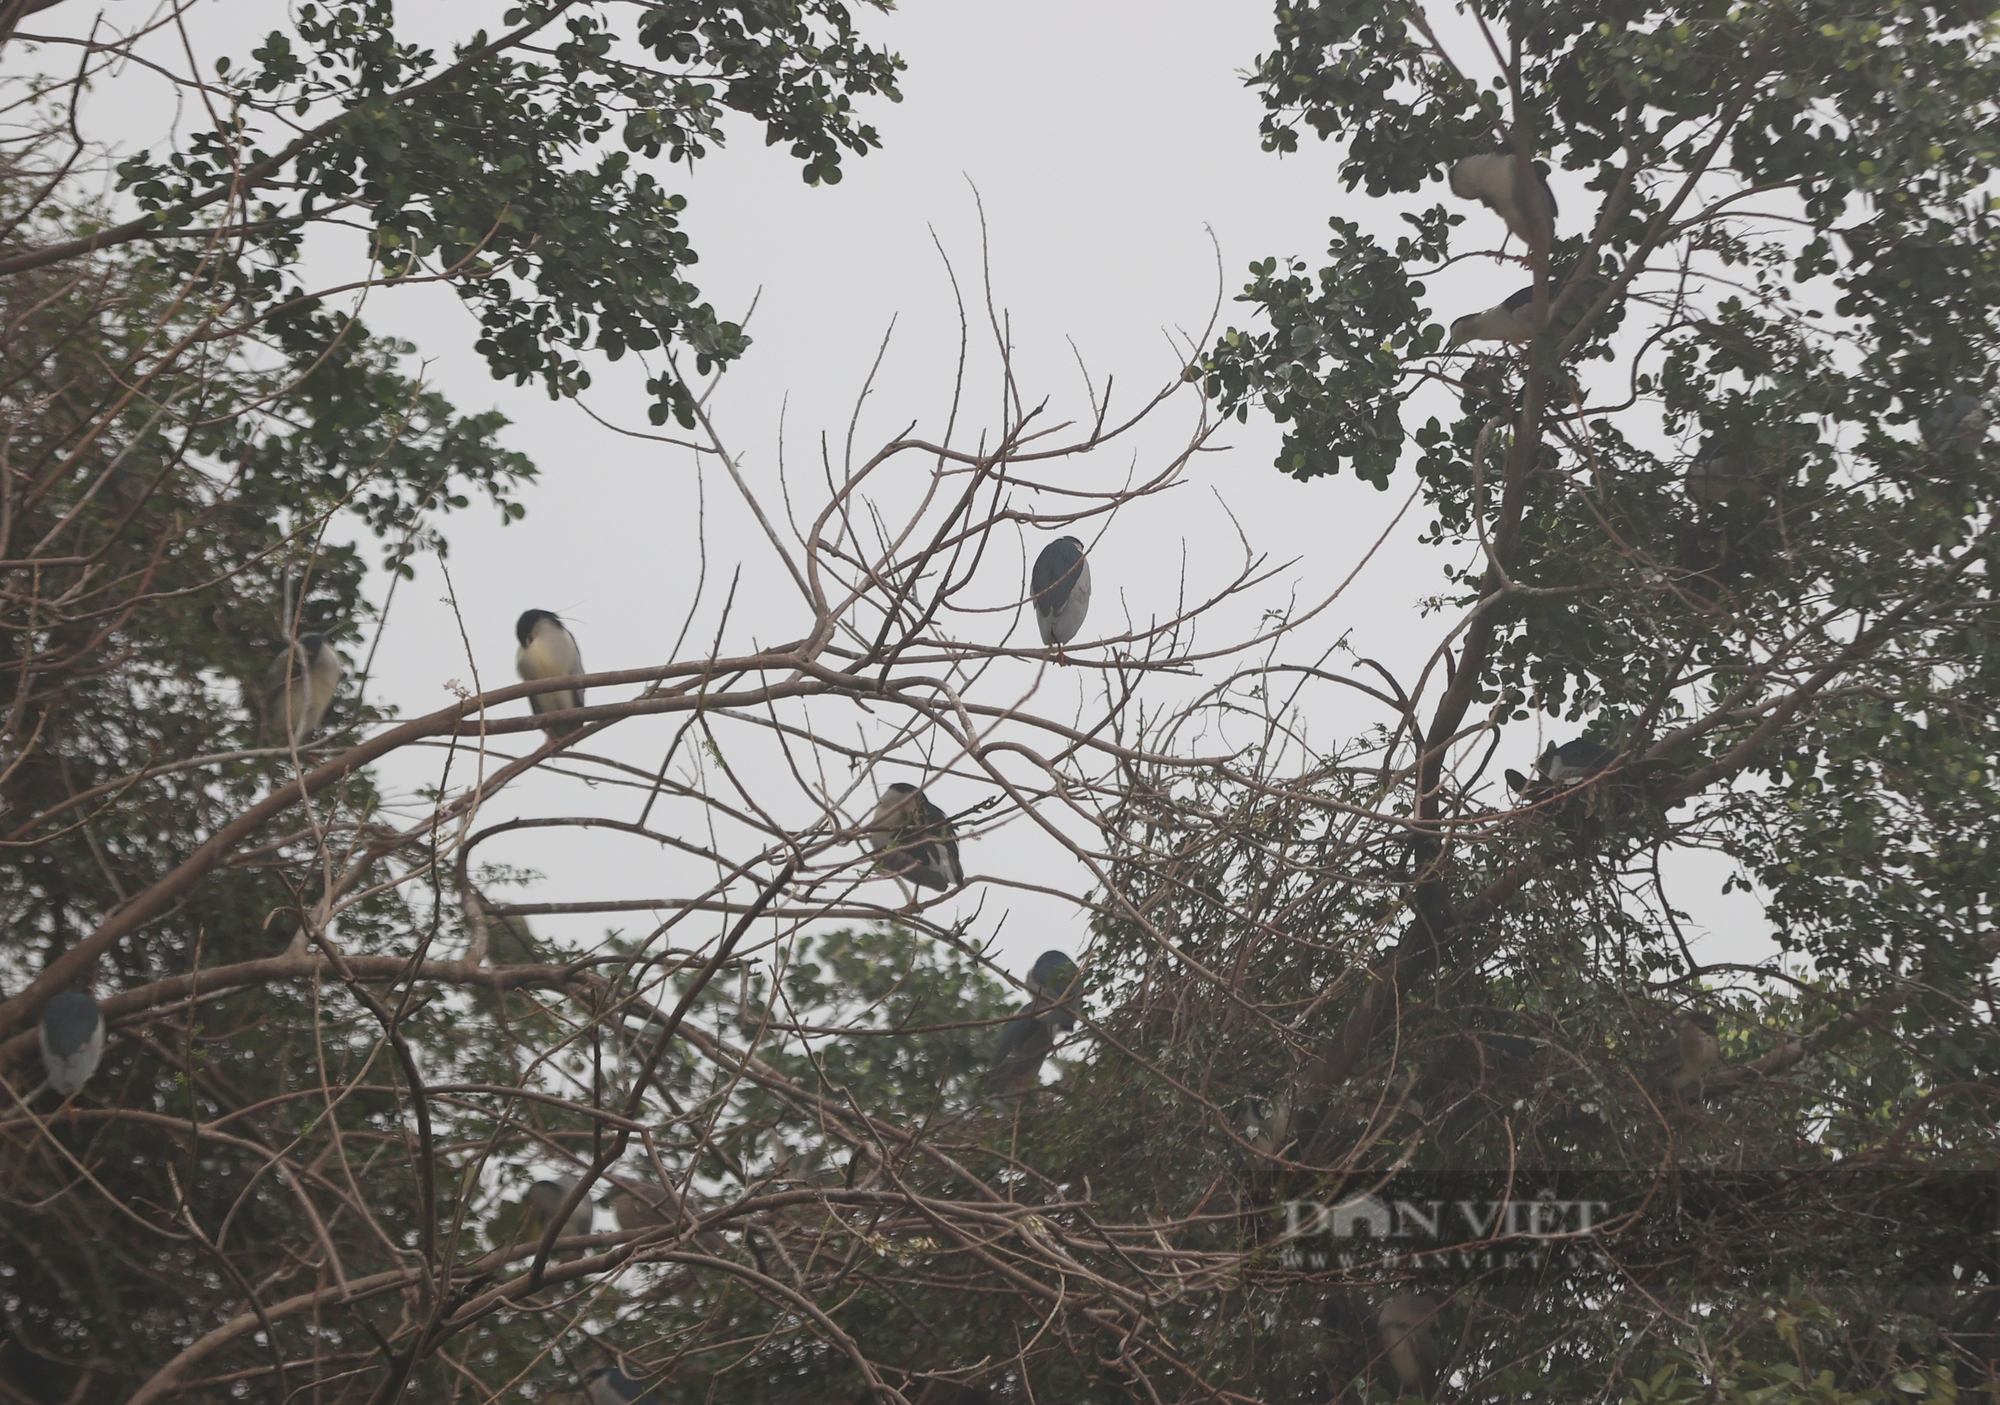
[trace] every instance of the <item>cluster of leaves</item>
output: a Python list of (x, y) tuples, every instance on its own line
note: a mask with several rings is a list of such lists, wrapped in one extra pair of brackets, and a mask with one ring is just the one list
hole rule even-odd
[[(634, 157), (693, 161), (724, 140), (724, 118), (733, 111), (762, 124), (768, 143), (788, 143), (809, 183), (838, 181), (842, 155), (879, 146), (876, 130), (856, 117), (853, 100), (876, 94), (895, 101), (901, 60), (864, 42), (839, 0), (778, 4), (677, 3), (644, 7), (636, 36), (620, 36), (605, 5), (549, 0), (508, 10), (501, 35), (469, 34), (446, 57), (400, 36), (391, 0), (300, 6), (292, 34), (273, 30), (243, 65), (223, 56), (205, 92), (221, 119), (178, 151), (134, 153), (118, 164), (120, 184), (147, 214), (142, 236), (202, 234), (222, 204), (257, 197), (243, 213), (243, 241), (225, 256), (201, 239), (171, 246), (177, 271), (223, 286), (259, 314), (282, 313), (303, 294), (278, 272), (297, 258), (303, 230), (354, 211), (366, 222), (380, 279), (445, 277), (476, 310), (482, 329), (476, 344), (497, 378), (541, 382), (552, 396), (573, 395), (591, 383), (581, 353), (593, 349), (611, 359), (681, 345), (693, 351), (698, 375), (737, 358), (749, 343), (740, 326), (722, 319), (682, 274), (697, 258), (679, 223), (686, 202)], [(652, 380), (654, 422), (693, 423), (693, 399), (678, 373), (664, 368)]]
[[(1990, 678), (1998, 460), (1988, 444), (1937, 437), (1938, 410), (1956, 394), (1992, 395), (2000, 321), (1990, 195), (2000, 77), (1989, 15), (1975, 7), (1761, 3), (1678, 7), (1479, 4), (1442, 39), (1438, 12), (1415, 3), (1332, 0), (1280, 8), (1276, 48), (1255, 69), (1269, 148), (1293, 150), (1303, 129), (1339, 140), (1344, 180), (1378, 198), (1417, 193), (1459, 158), (1506, 143), (1573, 174), (1594, 198), (1547, 250), (1522, 250), (1523, 280), (1587, 267), (1606, 282), (1606, 306), (1581, 336), (1558, 324), (1520, 351), (1442, 356), (1422, 281), (1461, 257), (1452, 230), (1497, 231), (1491, 216), (1422, 209), (1394, 253), (1338, 218), (1325, 266), (1262, 260), (1242, 295), (1261, 321), (1218, 340), (1199, 370), (1224, 410), (1266, 409), (1287, 428), (1276, 467), (1302, 479), (1353, 470), (1379, 487), (1412, 466), (1436, 518), (1429, 539), (1468, 554), (1446, 568), (1477, 621), (1456, 646), (1463, 707), (1490, 708), (1490, 736), (1434, 802), (1438, 824), (1475, 825), (1480, 844), (1441, 844), (1401, 891), (1454, 916), (1435, 977), (1402, 994), (1395, 1046), (1417, 1075), (1427, 1141), (1391, 1182), (1606, 1188), (1607, 1199), (1647, 1209), (1613, 1251), (1666, 1299), (1703, 1305), (1692, 1334), (1666, 1325), (1613, 1281), (1572, 1274), (1483, 1323), (1469, 1304), (1459, 1368), (1475, 1390), (1515, 1391), (1506, 1362), (1556, 1353), (1535, 1386), (1549, 1398), (1922, 1399), (1993, 1379), (1992, 1079), (1999, 1048), (1988, 1005), (2000, 696)], [(1718, 1004), (1661, 875), (1690, 846), (1722, 851), (1759, 897), (1801, 984), (1739, 992), (1724, 1029), (1732, 1059), (1772, 1057), (1785, 1078), (1719, 1095), (1701, 1118), (1660, 1103), (1674, 1004)], [(1494, 809), (1487, 762), (1521, 722), (1595, 738), (1631, 763), (1618, 779), (1511, 816)], [(1318, 1112), (1343, 1128), (1320, 1152), (1364, 1145), (1354, 1118), (1394, 1090), (1396, 1068), (1366, 1061)], [(1917, 1272), (1941, 1274), (1954, 1301), (1933, 1313), (1948, 1335), (1895, 1344), (1883, 1322)], [(1339, 1034), (1338, 1022), (1253, 1055), (1231, 1048), (1222, 1068), (1307, 1067)], [(1469, 1092), (1440, 1077), (1466, 1041), (1524, 1040)], [(1752, 472), (1726, 499), (1702, 493), (1688, 461), (1697, 440)], [(1310, 931), (1375, 931), (1380, 910), (1348, 898), (1346, 911), (1311, 908)], [(1456, 416), (1406, 429), (1406, 401), (1429, 387), (1456, 400)], [(1227, 949), (1202, 953), (1202, 971), (1284, 969)], [(1654, 1331), (1679, 1344), (1648, 1364), (1618, 1337)], [(1350, 795), (1327, 785), (1314, 798), (1331, 832)], [(1344, 1186), (1386, 1173), (1387, 1153), (1352, 1160)], [(1291, 882), (1303, 895), (1315, 872), (1358, 870), (1328, 853)], [(1788, 1274), (1812, 1313), (1770, 1307)], [(1333, 989), (1307, 982), (1270, 1009)], [(1579, 1302), (1611, 1332), (1576, 1322)]]
[[(273, 761), (231, 753), (259, 745), (257, 696), (273, 655), (296, 633), (324, 631), (352, 658), (371, 614), (357, 532), (378, 538), (387, 569), (409, 577), (416, 554), (446, 550), (440, 517), (484, 498), (513, 520), (534, 467), (501, 443), (504, 415), (460, 413), (410, 369), (414, 346), (378, 337), (307, 284), (301, 256), (313, 231), (363, 223), (369, 239), (357, 282), (448, 279), (480, 315), (482, 350), (495, 374), (569, 393), (588, 383), (580, 355), (686, 347), (704, 374), (748, 345), (683, 276), (696, 257), (650, 158), (692, 161), (722, 142), (727, 113), (748, 116), (798, 157), (810, 182), (838, 180), (841, 158), (878, 144), (852, 104), (872, 94), (894, 99), (899, 59), (862, 41), (841, 3), (648, 5), (631, 40), (610, 26), (614, 7), (563, 0), (513, 9), (500, 35), (468, 34), (446, 59), (405, 37), (387, 1), (300, 7), (243, 62), (226, 56), (186, 81), (214, 125), (118, 163), (119, 216), (77, 194), (91, 173), (60, 112), (0, 165), (0, 417), (8, 427), (0, 493), (0, 667), (5, 673), (0, 981), (11, 993), (271, 788)], [(261, 1295), (311, 1287), (327, 1252), (358, 1274), (392, 1272), (425, 1236), (423, 1175), (402, 1141), (407, 1091), (378, 1015), (341, 991), (279, 982), (125, 1031), (94, 1083), (103, 1100), (47, 1134), (17, 1115), (0, 1172), (0, 1391), (65, 1399), (74, 1387), (117, 1397), (241, 1309), (246, 1281)], [(91, 974), (100, 994), (281, 954), (331, 871), (368, 854), (379, 800), (365, 775), (346, 782), (334, 827), (279, 821)], [(539, 1000), (487, 992), (412, 1016), (408, 1035), (435, 1076), (491, 1087), (516, 1083), (565, 1028)], [(374, 888), (339, 918), (348, 950), (405, 958), (466, 937), (434, 882)], [(250, 1367), (282, 1381), (287, 1350), (337, 1375), (376, 1360), (399, 1306), (393, 1291), (265, 1343)], [(520, 1187), (506, 1161), (484, 1181), (437, 1180), (444, 1239), (476, 1255), (493, 1197)], [(574, 1380), (501, 1338), (471, 1333), (462, 1359)], [(335, 742), (387, 713), (350, 688), (322, 729)], [(654, 420), (692, 411), (676, 372), (660, 368)], [(467, 1113), (466, 1135), (517, 1150), (512, 1121)], [(316, 1169), (308, 1186), (271, 1174), (279, 1154)], [(510, 960), (548, 958), (525, 934)], [(300, 1195), (342, 1206), (318, 1220)], [(98, 1191), (72, 1194), (81, 1167)]]

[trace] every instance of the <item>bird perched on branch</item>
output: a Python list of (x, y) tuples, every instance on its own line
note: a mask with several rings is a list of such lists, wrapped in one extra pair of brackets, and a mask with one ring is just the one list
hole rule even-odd
[(48, 1084), (60, 1097), (67, 1098), (78, 1092), (93, 1075), (102, 1059), (106, 1031), (100, 1007), (89, 993), (73, 990), (60, 993), (51, 998), (44, 1009), (39, 1030), (40, 1048)]
[(674, 1214), (662, 1199), (650, 1194), (643, 1194), (623, 1185), (615, 1183), (606, 1201), (620, 1230), (630, 1232), (663, 1227), (680, 1222), (681, 1216)]
[(622, 1367), (614, 1366), (595, 1368), (584, 1377), (583, 1385), (585, 1397), (591, 1405), (660, 1405), (660, 1397), (656, 1392), (648, 1388), (645, 1381), (626, 1374)]
[(1990, 420), (1981, 401), (1971, 394), (1959, 393), (1942, 405), (1932, 417), (1929, 425), (1932, 442), (1942, 447), (1977, 444), (1986, 438)]
[[(532, 1184), (524, 1197), (521, 1230), (522, 1242), (530, 1244), (540, 1240), (567, 1197), (577, 1184), (575, 1176), (566, 1175), (557, 1180), (539, 1179)], [(592, 1232), (593, 1208), (589, 1198), (581, 1198), (556, 1238), (560, 1239), (586, 1235)]]
[[(517, 622), (517, 671), (522, 680), (531, 682), (582, 675), (584, 668), (576, 640), (557, 615), (546, 610), (532, 609), (524, 612)], [(583, 689), (561, 689), (534, 694), (530, 699), (531, 709), (536, 715), (584, 707)], [(578, 730), (581, 724), (575, 723), (544, 726), (551, 736), (567, 736)]]
[(1036, 559), (1030, 580), (1035, 617), (1043, 644), (1057, 648), (1058, 662), (1065, 662), (1061, 648), (1077, 635), (1087, 614), (1091, 596), (1091, 570), (1080, 539), (1067, 535), (1047, 545)]
[[(692, 1217), (674, 1194), (663, 1187), (641, 1183), (635, 1185), (615, 1181), (605, 1202), (612, 1213), (620, 1230), (629, 1233), (686, 1224)], [(731, 1246), (721, 1234), (713, 1230), (701, 1230), (694, 1235), (695, 1243), (711, 1253), (726, 1254), (731, 1253)]]
[(1076, 1018), (1066, 1002), (1073, 996), (1080, 977), (1076, 965), (1064, 952), (1051, 950), (1038, 957), (1024, 983), (1031, 997), (1016, 1017), (1002, 1027), (989, 1063), (986, 1079), (990, 1087), (1018, 1089), (1032, 1087), (1048, 1054), (1053, 1050), (1059, 1032), (1066, 1033), (1076, 1028)]
[(1296, 1111), (1297, 1089), (1291, 1085), (1272, 1092), (1268, 1085), (1258, 1084), (1242, 1100), (1242, 1130), (1245, 1138), (1260, 1154), (1275, 1157), (1286, 1152), (1295, 1141), (1293, 1129)]
[(953, 830), (947, 818), (916, 786), (898, 781), (887, 787), (868, 823), (866, 842), (878, 856), (875, 866), (887, 875), (904, 878), (916, 886), (946, 892), (965, 883)]
[(1531, 341), (1541, 329), (1532, 312), (1534, 289), (1531, 285), (1517, 291), (1502, 302), (1481, 312), (1460, 316), (1450, 327), (1449, 345), (1454, 348), (1468, 342), (1490, 340), (1517, 343)]
[(1560, 745), (1550, 742), (1538, 759), (1532, 781), (1512, 768), (1504, 772), (1508, 785), (1516, 794), (1526, 794), (1530, 791), (1564, 787), (1598, 773), (1611, 764), (1618, 757), (1615, 751), (1587, 739), (1579, 738)]
[(1066, 1031), (1074, 1029), (1076, 1023), (1073, 1013), (1062, 1003), (1073, 993), (1079, 978), (1078, 968), (1066, 954), (1056, 949), (1041, 953), (1032, 967), (1024, 983), (1031, 995), (1046, 1006), (1057, 1007), (1052, 1013), (1060, 1019), (1062, 1028)]
[(1512, 235), (1530, 246), (1545, 246), (1553, 240), (1557, 203), (1543, 173), (1536, 166), (1519, 161), (1509, 147), (1498, 151), (1469, 157), (1456, 162), (1449, 171), (1449, 187), (1455, 196), (1480, 201), (1501, 217)]
[(1385, 1302), (1377, 1315), (1377, 1332), (1382, 1353), (1397, 1383), (1399, 1396), (1414, 1396), (1428, 1401), (1439, 1369), (1441, 1357), (1433, 1326), (1441, 1303), (1429, 1292), (1399, 1292)]
[(1684, 484), (1687, 495), (1696, 501), (1721, 503), (1727, 501), (1732, 494), (1742, 497), (1767, 496), (1756, 468), (1742, 456), (1726, 450), (1719, 438), (1712, 436), (1705, 440), (1687, 468)]
[[(1548, 320), (1534, 311), (1534, 288), (1530, 284), (1489, 309), (1457, 318), (1450, 327), (1449, 345), (1454, 348), (1471, 341), (1497, 341), (1520, 343), (1531, 341), (1545, 329)], [(1565, 294), (1563, 282), (1552, 280), (1548, 295), (1555, 326), (1565, 335), (1575, 328), (1590, 309), (1601, 300), (1610, 285), (1593, 277)]]
[(1676, 1063), (1668, 1080), (1670, 1090), (1681, 1095), (1699, 1085), (1704, 1076), (1721, 1063), (1721, 1049), (1717, 1035), (1718, 1023), (1714, 1015), (1703, 1011), (1693, 1011), (1682, 1014), (1676, 1033)]
[(324, 633), (311, 633), (301, 636), (273, 661), (265, 687), (263, 713), (265, 734), (272, 745), (302, 746), (319, 727), (344, 676), (344, 667)]

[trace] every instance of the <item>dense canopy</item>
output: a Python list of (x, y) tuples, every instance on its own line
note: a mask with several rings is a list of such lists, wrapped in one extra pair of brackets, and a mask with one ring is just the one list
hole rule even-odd
[[(662, 1401), (1944, 1401), (2000, 1389), (2000, 1034), (1995, 1027), (2000, 457), (1987, 435), (2000, 327), (2000, 14), (1945, 5), (1315, 2), (1279, 7), (1270, 51), (1243, 57), (1273, 159), (1319, 138), (1340, 154), (1324, 260), (1275, 251), (1150, 400), (1115, 414), (1108, 381), (1066, 413), (1017, 380), (1003, 308), (961, 310), (996, 336), (1001, 375), (871, 451), (830, 429), (809, 475), (759, 480), (709, 412), (715, 376), (754, 374), (755, 348), (694, 286), (682, 168), (757, 129), (819, 184), (880, 143), (869, 110), (899, 97), (889, 4), (548, 0), (433, 45), (384, 0), (300, 5), (205, 53), (181, 23), (202, 5), (67, 25), (69, 0), (0, 4), (0, 663), (8, 686), (0, 750), (0, 1401), (656, 1399)], [(521, 681), (406, 717), (368, 684), (396, 591), (482, 516), (516, 522), (557, 479), (426, 383), (414, 345), (369, 334), (357, 298), (434, 282), (465, 300), (492, 376), (573, 399), (601, 357), (645, 366), (641, 421), (722, 474), (758, 528), (703, 549), (792, 589), (785, 614), (594, 674), (557, 601), (520, 601)], [(1426, 645), (1415, 670), (1307, 644), (1309, 622), (1354, 600), (1295, 601), (1254, 553), (1222, 589), (1123, 606), (1100, 566), (1093, 615), (1045, 601), (1055, 576), (1090, 603), (1089, 553), (1157, 496), (1220, 462), (1323, 504), (1398, 489), (1440, 593), (1388, 605)], [(660, 897), (549, 902), (504, 840), (544, 831), (642, 846)], [(90, 105), (141, 68), (172, 83), (190, 117), (144, 151), (94, 142)], [(1690, 939), (1689, 893), (1718, 860), (1778, 948), (1743, 960)], [(1055, 894), (1074, 916), (1033, 966), (999, 956), (1010, 897)], [(1207, 456), (1219, 427), (1264, 417), (1283, 435), (1275, 466)], [(996, 868), (1000, 831), (1029, 835), (1064, 866)], [(568, 785), (535, 814), (497, 809), (528, 776)], [(379, 778), (415, 757), (431, 778), (413, 797)], [(1254, 629), (1213, 624), (1275, 592)]]

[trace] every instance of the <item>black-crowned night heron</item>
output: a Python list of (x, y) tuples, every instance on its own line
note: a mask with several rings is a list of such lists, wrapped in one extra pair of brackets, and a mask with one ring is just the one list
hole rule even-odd
[(623, 1185), (614, 1184), (606, 1200), (620, 1231), (631, 1232), (664, 1227), (678, 1223), (682, 1217), (674, 1214), (661, 1193), (641, 1193)]
[(1726, 502), (1733, 494), (1741, 497), (1764, 496), (1765, 492), (1753, 465), (1740, 454), (1725, 449), (1719, 438), (1707, 438), (1688, 465), (1684, 481), (1685, 490), (1691, 499), (1706, 502)]
[[(517, 622), (517, 672), (522, 679), (529, 682), (582, 675), (584, 669), (577, 641), (555, 613), (533, 608), (523, 613)], [(530, 698), (531, 709), (536, 715), (584, 707), (585, 692), (581, 689), (561, 689), (536, 694)], [(551, 735), (567, 735), (578, 729), (578, 723), (547, 727)]]
[(1988, 413), (1977, 396), (1960, 392), (1944, 403), (1932, 417), (1929, 427), (1932, 441), (1942, 446), (1977, 444), (1985, 439), (1989, 425)]
[[(1034, 963), (1024, 983), (1029, 992), (1042, 1006), (1055, 1006), (1072, 994), (1079, 978), (1079, 972), (1071, 958), (1061, 951), (1051, 950), (1041, 954)], [(1052, 1010), (1052, 1016), (1064, 1031), (1073, 1030), (1076, 1023), (1073, 1012), (1066, 1008)]]
[[(566, 1175), (557, 1180), (539, 1179), (532, 1184), (523, 1198), (522, 1242), (528, 1244), (536, 1243), (546, 1233), (547, 1227), (577, 1183), (575, 1176)], [(582, 1197), (557, 1236), (557, 1240), (591, 1234), (594, 1208), (588, 1197)]]
[[(1497, 341), (1517, 343), (1531, 341), (1545, 329), (1545, 314), (1539, 316), (1534, 307), (1534, 289), (1531, 285), (1521, 288), (1496, 306), (1458, 318), (1450, 326), (1449, 345), (1454, 348), (1471, 341)], [(1602, 279), (1590, 278), (1566, 294), (1563, 280), (1551, 279), (1548, 290), (1550, 310), (1556, 311), (1555, 324), (1566, 336), (1604, 295), (1610, 286)]]
[(903, 878), (917, 886), (944, 892), (964, 884), (964, 877), (952, 827), (944, 814), (916, 787), (903, 781), (889, 784), (868, 823), (865, 841), (877, 855), (876, 868), (889, 875)]
[(319, 727), (344, 676), (344, 667), (324, 633), (303, 634), (274, 660), (268, 675), (264, 698), (264, 723), (268, 740), (274, 745), (302, 746)]
[(645, 1381), (628, 1375), (620, 1366), (595, 1368), (584, 1377), (584, 1394), (590, 1405), (661, 1405), (661, 1397), (647, 1386)]
[(1676, 1030), (1676, 1063), (1668, 1081), (1671, 1091), (1682, 1093), (1698, 1086), (1704, 1076), (1718, 1066), (1722, 1058), (1718, 1034), (1718, 1023), (1714, 1015), (1702, 1010), (1682, 1014)]
[(1399, 1396), (1413, 1396), (1428, 1400), (1439, 1370), (1441, 1357), (1433, 1325), (1441, 1304), (1430, 1292), (1417, 1291), (1396, 1293), (1385, 1302), (1377, 1314), (1378, 1341), (1387, 1364), (1397, 1383)]
[(1532, 313), (1533, 285), (1519, 290), (1500, 303), (1483, 311), (1458, 317), (1450, 326), (1449, 343), (1452, 348), (1473, 341), (1528, 342), (1536, 336), (1540, 328)]
[(1538, 243), (1545, 246), (1553, 240), (1557, 204), (1544, 175), (1531, 163), (1521, 163), (1510, 149), (1472, 156), (1453, 164), (1448, 175), (1451, 193), (1465, 199), (1477, 199), (1501, 217), (1512, 235), (1531, 247)]
[(1091, 597), (1091, 573), (1082, 542), (1067, 535), (1049, 544), (1038, 556), (1031, 575), (1031, 589), (1035, 616), (1042, 642), (1058, 649), (1058, 660), (1063, 662), (1062, 647), (1077, 635), (1087, 615)]
[(104, 1050), (105, 1027), (101, 1011), (95, 999), (82, 991), (66, 991), (53, 996), (44, 1008), (39, 1033), (40, 1048), (49, 1087), (65, 1099), (82, 1089), (98, 1068)]
[(1051, 1021), (1045, 1015), (1034, 1013), (1035, 1005), (1024, 1006), (1020, 1015), (1004, 1024), (996, 1041), (985, 1077), (988, 1087), (1004, 1090), (1016, 1090), (1035, 1087), (1043, 1063), (1056, 1044), (1056, 1033)]
[(1525, 793), (1533, 789), (1565, 786), (1595, 774), (1611, 764), (1618, 757), (1615, 751), (1590, 740), (1579, 738), (1560, 745), (1550, 742), (1536, 763), (1535, 775), (1532, 780), (1511, 769), (1504, 773), (1511, 789), (1517, 793)]
[(1002, 1027), (989, 1062), (986, 1078), (988, 1086), (1011, 1089), (1031, 1088), (1036, 1084), (1041, 1067), (1056, 1043), (1058, 1032), (1069, 1032), (1077, 1026), (1074, 1013), (1063, 1002), (1074, 994), (1080, 976), (1074, 962), (1063, 952), (1050, 950), (1039, 956), (1024, 983), (1032, 997), (1017, 1016)]

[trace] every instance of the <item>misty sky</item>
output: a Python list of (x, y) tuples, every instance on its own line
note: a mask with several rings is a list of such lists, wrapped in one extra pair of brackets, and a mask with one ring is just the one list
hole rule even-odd
[[(1058, 419), (1087, 416), (1078, 357), (1126, 410), (1174, 378), (1222, 297), (1221, 324), (1248, 325), (1248, 309), (1234, 302), (1254, 257), (1323, 254), (1326, 218), (1337, 213), (1393, 244), (1401, 213), (1446, 198), (1441, 182), (1401, 202), (1371, 200), (1335, 181), (1333, 152), (1312, 138), (1283, 160), (1259, 149), (1260, 104), (1241, 75), (1271, 42), (1268, 4), (909, 0), (891, 16), (862, 12), (866, 31), (908, 59), (904, 103), (867, 106), (885, 149), (847, 164), (840, 186), (807, 188), (793, 161), (740, 123), (728, 148), (665, 178), (690, 198), (685, 225), (702, 259), (689, 276), (724, 317), (741, 318), (755, 300), (751, 353), (726, 375), (710, 406), (753, 487), (776, 498), (780, 450), (794, 495), (815, 489), (822, 432), (838, 452), (870, 363), (890, 338), (856, 434), (863, 451), (905, 429), (941, 433), (961, 337), (948, 257), (975, 320), (960, 443), (993, 422), (999, 387), (982, 298), (982, 204), (993, 300), (1007, 315), (1023, 394)], [(725, 653), (796, 636), (804, 622), (797, 598), (725, 476), (703, 468), (704, 535), (693, 454), (602, 427), (576, 406), (492, 380), (470, 346), (476, 325), (447, 291), (376, 292), (363, 311), (372, 327), (419, 343), (433, 381), (466, 412), (497, 406), (515, 422), (506, 438), (542, 468), (525, 521), (505, 527), (483, 506), (448, 518), (450, 584), (432, 559), (396, 593), (369, 692), (413, 715), (446, 703), (448, 683), (491, 688), (512, 682), (513, 619), (530, 605), (562, 613), (593, 670), (640, 666), (667, 658), (707, 571), (683, 657), (706, 650), (739, 565)], [(1237, 527), (1271, 563), (1296, 562), (1204, 629), (1203, 643), (1254, 626), (1262, 610), (1321, 602), (1351, 573), (1410, 495), (1407, 473), (1381, 493), (1345, 474), (1300, 485), (1271, 468), (1277, 430), (1257, 418), (1228, 428), (1172, 492), (1122, 513), (1092, 550), (1097, 595), (1087, 633), (1172, 612), (1178, 592), (1222, 584), (1243, 565)], [(1285, 648), (1308, 663), (1344, 635), (1357, 653), (1412, 672), (1454, 616), (1420, 614), (1419, 601), (1444, 589), (1441, 557), (1416, 544), (1429, 517), (1419, 502), (1338, 601)], [(538, 869), (539, 881), (503, 895), (530, 901), (671, 897), (704, 880), (641, 839), (540, 833), (486, 845), (481, 857)], [(1079, 947), (1082, 918), (1059, 898), (974, 883), (956, 901), (1019, 971), (1045, 946)], [(1089, 878), (1051, 842), (1019, 823), (967, 843), (964, 868), (1081, 894)], [(1755, 906), (1715, 896), (1725, 868), (1691, 859), (1676, 897), (1715, 935), (1704, 953), (1740, 958), (1763, 949)], [(1142, 433), (1076, 464), (1091, 487), (1149, 474), (1185, 440), (1195, 406), (1190, 396)], [(632, 820), (643, 797), (550, 777), (519, 784), (480, 816), (602, 813)], [(1431, 281), (1439, 321), (1492, 303), (1523, 281), (1517, 269), (1477, 259)], [(646, 430), (637, 366), (599, 366), (585, 404), (606, 422)], [(147, 132), (161, 106), (134, 78), (100, 85), (91, 110), (99, 131)], [(624, 722), (593, 747), (650, 770), (679, 719)], [(1037, 705), (1066, 715), (1090, 677), (1019, 669), (995, 678), (996, 696), (1038, 685)], [(1329, 690), (1313, 695), (1312, 735), (1323, 746), (1380, 718)], [(1032, 539), (993, 563), (992, 600), (1016, 599)], [(1546, 737), (1528, 723), (1511, 728), (1496, 764), (1526, 767)], [(435, 779), (435, 753), (397, 760), (383, 773), (393, 792)], [(581, 941), (613, 921), (644, 931), (644, 915), (542, 923)], [(46, 31), (90, 22), (66, 6), (36, 18)], [(1005, 632), (1006, 615), (957, 620), (956, 630)], [(452, 4), (438, 11), (468, 31), (482, 7)], [(1567, 212), (1588, 208), (1581, 189), (1557, 177)], [(654, 813), (655, 824), (700, 823), (684, 809)], [(974, 797), (938, 795), (947, 810)]]

